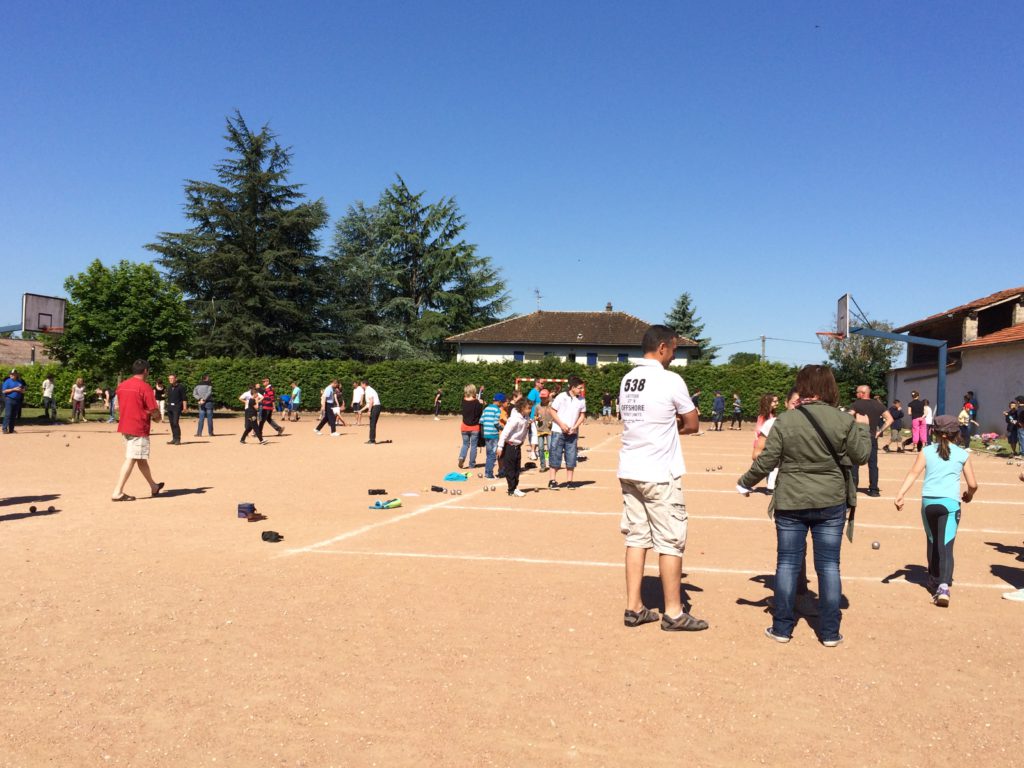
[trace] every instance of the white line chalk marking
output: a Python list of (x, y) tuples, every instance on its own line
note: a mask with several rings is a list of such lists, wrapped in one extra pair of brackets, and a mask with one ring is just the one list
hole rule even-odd
[[(623, 562), (593, 561), (461, 554), (423, 553), (380, 551), (340, 550), (329, 550), (317, 549), (313, 554), (354, 556), (449, 560), (479, 562), (503, 562), (524, 564), (608, 568), (623, 568)], [(684, 576), (695, 573), (748, 576), (762, 575), (769, 572), (765, 569), (759, 570), (683, 566)], [(956, 580), (955, 588), (970, 588), (1012, 590), (1012, 586), (1005, 583), (1000, 584), (988, 583), (969, 583)], [(854, 576), (843, 574), (842, 580), (875, 583), (883, 583), (881, 576)], [(901, 578), (896, 578), (887, 583), (900, 583), (916, 586), (920, 586)], [(657, 571), (657, 564), (647, 564), (647, 570)]]

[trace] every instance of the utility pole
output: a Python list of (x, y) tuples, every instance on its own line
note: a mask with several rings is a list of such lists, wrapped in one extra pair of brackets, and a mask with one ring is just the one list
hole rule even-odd
[(760, 358), (762, 363), (766, 363), (766, 336), (762, 335), (760, 338), (761, 342), (761, 354)]

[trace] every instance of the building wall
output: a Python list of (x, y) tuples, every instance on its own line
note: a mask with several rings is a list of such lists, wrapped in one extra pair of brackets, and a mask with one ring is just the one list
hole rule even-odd
[[(641, 347), (588, 347), (584, 345), (536, 345), (470, 344), (462, 343), (457, 358), (461, 362), (504, 362), (514, 360), (514, 353), (520, 351), (524, 353), (524, 362), (540, 362), (547, 356), (554, 356), (562, 360), (567, 360), (569, 355), (574, 353), (578, 364), (587, 364), (588, 354), (593, 353), (597, 355), (597, 366), (618, 362), (618, 353), (625, 353), (628, 357), (627, 361), (634, 364), (643, 357)], [(677, 358), (673, 365), (685, 366), (689, 359), (689, 351), (677, 349)]]
[[(980, 431), (1005, 434), (1003, 412), (1011, 399), (1024, 394), (1024, 344), (1009, 344), (963, 350), (960, 369), (946, 375), (946, 412), (952, 415), (958, 414), (967, 391), (972, 390), (977, 397)], [(911, 390), (917, 390), (923, 399), (936, 403), (936, 375), (934, 371), (926, 375), (922, 372), (897, 370), (889, 374), (890, 399), (899, 398), (905, 403), (909, 401)]]

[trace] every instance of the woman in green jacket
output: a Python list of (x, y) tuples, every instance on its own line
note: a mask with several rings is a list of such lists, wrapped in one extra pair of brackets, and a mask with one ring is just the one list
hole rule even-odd
[(838, 411), (838, 388), (829, 366), (807, 365), (798, 374), (795, 387), (801, 398), (799, 407), (778, 416), (762, 451), (739, 481), (737, 490), (747, 496), (752, 487), (777, 467), (779, 471), (773, 498), (777, 545), (773, 625), (764, 631), (768, 637), (782, 643), (790, 641), (795, 624), (794, 604), (798, 575), (805, 556), (807, 531), (811, 531), (815, 567), (819, 584), (820, 640), (827, 648), (839, 645), (843, 638), (839, 632), (841, 588), (839, 557), (846, 510), (856, 504), (856, 489), (850, 475), (850, 467), (867, 462), (870, 451), (870, 437), (866, 418)]

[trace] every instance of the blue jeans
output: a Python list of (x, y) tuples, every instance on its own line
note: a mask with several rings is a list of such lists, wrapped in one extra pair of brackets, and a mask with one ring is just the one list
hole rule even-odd
[(213, 425), (213, 412), (214, 408), (212, 403), (208, 403), (199, 407), (198, 412), (198, 420), (196, 436), (200, 436), (202, 433), (204, 418), (208, 423), (208, 435), (214, 436)]
[(550, 459), (549, 466), (553, 469), (561, 469), (563, 454), (565, 459), (565, 465), (567, 469), (574, 469), (577, 464), (577, 443), (578, 434), (568, 435), (561, 432), (552, 432), (550, 436)]
[(21, 404), (21, 400), (5, 396), (5, 409), (3, 417), (3, 424), (2, 428), (5, 433), (12, 431), (14, 429), (15, 423)]
[(494, 474), (493, 470), (496, 462), (496, 458), (498, 437), (490, 437), (484, 438), (486, 458), (485, 463), (485, 469), (484, 474), (486, 478), (493, 478)]
[(466, 458), (468, 451), (469, 457), (469, 468), (475, 468), (476, 464), (477, 446), (480, 432), (476, 432), (462, 432), (462, 446), (459, 455), (459, 463), (463, 462)]
[(777, 511), (775, 515), (777, 534), (777, 566), (775, 578), (775, 605), (772, 631), (778, 636), (791, 637), (795, 624), (794, 603), (800, 569), (805, 556), (807, 530), (811, 530), (815, 568), (818, 577), (820, 618), (819, 631), (821, 641), (832, 640), (839, 638), (841, 586), (840, 569), (840, 552), (846, 509), (845, 503), (831, 507), (799, 510)]

